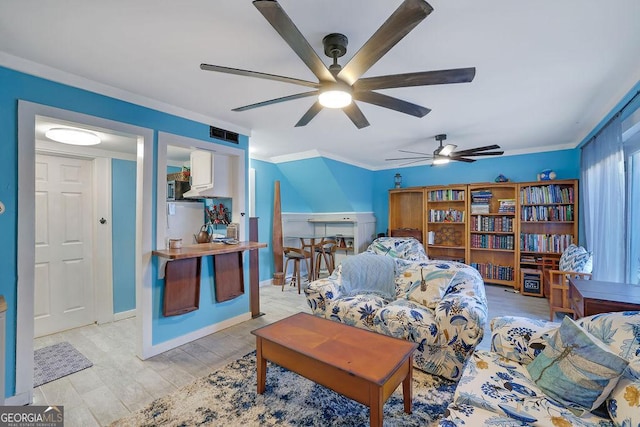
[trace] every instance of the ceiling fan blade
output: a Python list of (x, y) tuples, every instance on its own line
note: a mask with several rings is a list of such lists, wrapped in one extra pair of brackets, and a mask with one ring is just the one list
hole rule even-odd
[(364, 78), (359, 79), (354, 85), (354, 90), (372, 90), (405, 87), (446, 84), (471, 82), (475, 75), (475, 67), (466, 68), (409, 73), (383, 76)]
[(366, 118), (363, 114), (359, 107), (353, 102), (347, 106), (342, 109), (345, 113), (351, 120), (358, 129), (361, 129), (370, 125)]
[(426, 161), (424, 160), (430, 160), (428, 159), (419, 159), (408, 162), (402, 163), (398, 166), (405, 166), (411, 164), (422, 162)]
[(295, 125), (295, 127), (299, 127), (307, 125), (322, 109), (324, 107), (318, 102), (320, 101), (316, 101), (307, 111), (302, 117)]
[(298, 99), (316, 95), (318, 94), (318, 91), (312, 91), (310, 92), (306, 92), (287, 96), (269, 100), (236, 108), (232, 109), (232, 111), (240, 112), (277, 103)]
[(276, 75), (247, 70), (207, 64), (202, 63), (200, 67), (202, 70), (218, 72), (265, 79), (300, 85), (315, 88), (321, 86), (317, 83), (299, 79)]
[(416, 154), (419, 155), (432, 157), (432, 155), (427, 153), (417, 152), (406, 150), (399, 149), (398, 151), (406, 153)]
[(417, 117), (423, 117), (431, 111), (430, 109), (392, 97), (372, 91), (367, 91), (363, 92), (355, 92), (353, 95), (354, 99), (372, 104), (397, 111)]
[(493, 151), (491, 152), (484, 152), (468, 153), (464, 154), (452, 153), (451, 157), (456, 157), (463, 156), (468, 157), (487, 156), (500, 155), (504, 154), (504, 151)]
[(389, 161), (406, 160), (415, 160), (413, 159), (422, 160), (428, 160), (433, 158), (433, 156), (414, 156), (412, 157), (390, 158), (385, 159), (385, 161)]
[(500, 146), (496, 145), (488, 145), (490, 146), (485, 146), (473, 148), (465, 150), (461, 150), (450, 154), (454, 155), (465, 155), (478, 152), (497, 149), (500, 149)]
[(307, 66), (320, 81), (336, 82), (335, 78), (290, 18), (280, 6), (277, 1), (269, 0), (254, 0), (253, 4)]
[(477, 161), (474, 159), (470, 159), (462, 157), (450, 157), (451, 160), (459, 161), (464, 162), (471, 163)]
[(352, 85), (374, 64), (383, 56), (417, 25), (434, 10), (425, 0), (405, 0), (351, 59), (338, 74), (338, 78)]

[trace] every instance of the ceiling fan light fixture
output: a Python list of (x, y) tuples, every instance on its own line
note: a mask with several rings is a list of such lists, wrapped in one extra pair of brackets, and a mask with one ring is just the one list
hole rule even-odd
[(66, 144), (85, 146), (96, 145), (101, 143), (100, 137), (95, 133), (84, 130), (72, 128), (51, 128), (44, 133), (46, 137), (54, 141)]
[(450, 158), (441, 156), (438, 156), (433, 160), (433, 164), (436, 165), (441, 165), (446, 164), (450, 162)]
[(336, 84), (334, 85), (329, 85), (320, 92), (318, 99), (319, 103), (324, 107), (329, 108), (342, 108), (348, 106), (352, 101), (352, 91), (349, 86), (342, 84)]

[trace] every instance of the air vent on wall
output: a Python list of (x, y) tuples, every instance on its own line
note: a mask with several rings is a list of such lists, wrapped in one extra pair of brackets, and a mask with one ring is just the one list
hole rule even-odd
[(216, 138), (231, 142), (237, 144), (239, 143), (239, 134), (234, 132), (229, 131), (216, 127), (210, 126), (210, 138)]

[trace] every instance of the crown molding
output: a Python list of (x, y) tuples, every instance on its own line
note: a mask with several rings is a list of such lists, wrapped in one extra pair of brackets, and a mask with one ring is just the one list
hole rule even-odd
[(0, 51), (0, 66), (20, 72), (92, 92), (127, 102), (205, 124), (211, 125), (229, 130), (244, 135), (251, 136), (251, 130), (247, 128), (169, 104), (112, 86), (101, 83), (70, 73), (25, 59)]

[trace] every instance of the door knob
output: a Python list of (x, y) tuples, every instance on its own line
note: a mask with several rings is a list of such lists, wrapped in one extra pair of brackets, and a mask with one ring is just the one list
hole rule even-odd
[(104, 218), (102, 218), (99, 220), (100, 224), (104, 224), (108, 221)]

